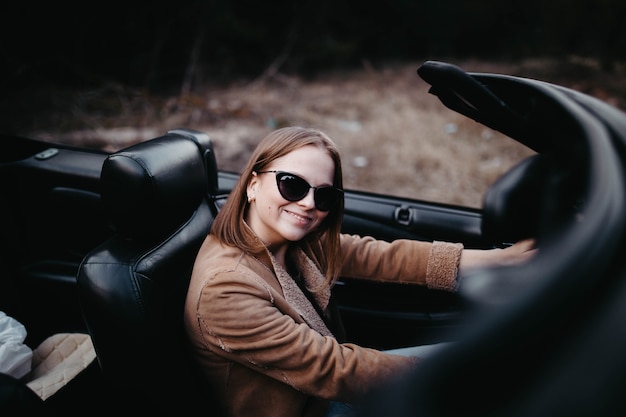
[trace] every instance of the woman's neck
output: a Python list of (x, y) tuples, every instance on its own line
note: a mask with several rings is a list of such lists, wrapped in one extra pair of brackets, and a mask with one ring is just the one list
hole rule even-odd
[(286, 260), (286, 256), (287, 250), (289, 246), (288, 244), (282, 244), (275, 246), (268, 246), (267, 248), (274, 258), (276, 262), (280, 265), (286, 270), (287, 270)]

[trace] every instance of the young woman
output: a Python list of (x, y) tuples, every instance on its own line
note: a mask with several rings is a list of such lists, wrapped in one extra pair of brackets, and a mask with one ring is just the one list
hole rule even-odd
[(389, 242), (340, 233), (344, 207), (341, 163), (338, 150), (330, 138), (318, 130), (296, 127), (275, 130), (260, 142), (227, 201), (218, 214), (196, 260), (186, 301), (185, 320), (195, 359), (207, 384), (222, 399), (228, 416), (287, 417), (327, 415), (329, 402), (353, 402), (375, 385), (417, 366), (420, 357), (396, 355), (343, 342), (342, 326), (331, 301), (332, 284), (340, 276), (408, 283), (452, 291), (456, 290), (458, 270), (486, 264), (524, 261), (532, 252), (532, 242), (522, 242), (502, 250), (465, 250), (461, 244), (404, 240)]

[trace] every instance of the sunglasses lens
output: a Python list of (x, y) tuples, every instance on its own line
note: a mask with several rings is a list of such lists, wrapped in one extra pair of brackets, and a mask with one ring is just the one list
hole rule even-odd
[(323, 211), (329, 211), (338, 201), (340, 197), (338, 190), (332, 187), (322, 187), (315, 190), (314, 196), (315, 204), (317, 209)]
[(282, 173), (278, 178), (278, 184), (279, 191), (283, 198), (289, 201), (297, 201), (302, 199), (307, 193), (310, 187), (308, 183), (301, 178), (290, 174)]

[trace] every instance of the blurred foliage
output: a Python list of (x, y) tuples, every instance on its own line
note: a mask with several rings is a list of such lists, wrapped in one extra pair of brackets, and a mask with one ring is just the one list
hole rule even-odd
[(321, 69), (351, 67), (391, 60), (437, 59), (448, 56), (503, 60), (529, 57), (582, 55), (599, 59), (607, 69), (626, 58), (626, 3), (622, 0), (547, 1), (543, 0), (508, 1), (496, 0), (392, 0), (372, 3), (359, 0), (315, 0), (262, 2), (251, 0), (191, 0), (140, 2), (114, 0), (104, 3), (35, 2), (31, 0), (4, 5), (0, 58), (3, 72), (2, 85), (5, 90), (27, 85), (51, 83), (83, 86), (111, 82), (145, 88), (151, 91), (209, 81), (216, 82), (238, 76), (257, 77), (273, 72), (312, 74)]

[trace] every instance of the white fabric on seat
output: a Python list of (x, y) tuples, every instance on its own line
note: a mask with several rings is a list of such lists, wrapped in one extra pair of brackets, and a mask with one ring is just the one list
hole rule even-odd
[(19, 379), (30, 373), (33, 354), (31, 348), (24, 343), (27, 333), (24, 325), (12, 317), (8, 316), (5, 312), (0, 311), (0, 373), (7, 374), (15, 378)]

